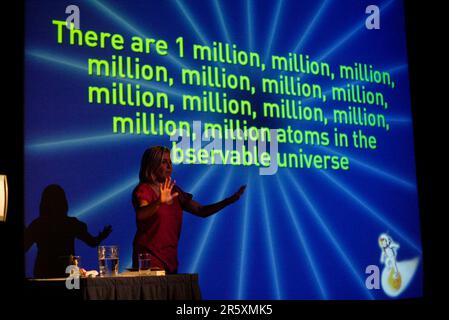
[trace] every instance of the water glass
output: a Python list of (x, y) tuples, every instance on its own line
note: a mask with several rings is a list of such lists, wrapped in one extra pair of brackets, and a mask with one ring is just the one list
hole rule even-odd
[(109, 246), (99, 246), (98, 249), (99, 271), (99, 277), (112, 276), (118, 276), (119, 260), (119, 251), (118, 246), (114, 245)]
[(138, 255), (139, 265), (139, 272), (140, 274), (144, 274), (145, 272), (150, 270), (151, 266), (151, 254), (149, 253), (142, 253)]

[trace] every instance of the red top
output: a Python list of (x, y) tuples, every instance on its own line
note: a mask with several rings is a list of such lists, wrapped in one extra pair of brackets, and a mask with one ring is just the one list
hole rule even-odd
[[(185, 192), (175, 185), (172, 190), (172, 194), (178, 192), (178, 196), (174, 198), (172, 204), (161, 204), (156, 212), (148, 219), (144, 221), (138, 221), (136, 218), (137, 230), (133, 244), (133, 267), (138, 268), (138, 253), (148, 253), (152, 254), (151, 267), (159, 267), (171, 273), (176, 272), (178, 265), (177, 252), (182, 223), (183, 202), (192, 199), (192, 195)], [(132, 193), (132, 202), (136, 211), (143, 199), (150, 204), (158, 199), (158, 196), (149, 184), (145, 183), (139, 183)]]

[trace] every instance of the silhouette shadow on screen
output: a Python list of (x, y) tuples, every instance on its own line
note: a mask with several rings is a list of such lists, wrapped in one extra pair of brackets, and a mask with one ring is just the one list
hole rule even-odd
[(107, 238), (112, 231), (112, 227), (108, 225), (95, 237), (90, 234), (86, 224), (74, 217), (68, 217), (68, 204), (65, 192), (59, 185), (52, 184), (46, 187), (42, 194), (40, 205), (40, 215), (26, 229), (24, 235), (25, 239), (25, 251), (26, 253), (35, 242), (37, 245), (37, 255), (34, 267), (34, 278), (55, 278), (68, 276), (65, 272), (66, 268), (70, 263), (70, 259), (75, 255), (75, 238), (80, 239), (91, 247), (98, 246), (103, 240)]

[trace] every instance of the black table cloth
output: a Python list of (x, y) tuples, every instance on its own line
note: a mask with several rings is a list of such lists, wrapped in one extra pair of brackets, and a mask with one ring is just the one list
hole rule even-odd
[(38, 279), (27, 281), (27, 292), (35, 298), (79, 299), (90, 300), (201, 300), (201, 294), (198, 281), (198, 274), (174, 274), (176, 275), (156, 276), (117, 277), (91, 278), (80, 278), (80, 289), (67, 289), (65, 279), (54, 279), (38, 280)]

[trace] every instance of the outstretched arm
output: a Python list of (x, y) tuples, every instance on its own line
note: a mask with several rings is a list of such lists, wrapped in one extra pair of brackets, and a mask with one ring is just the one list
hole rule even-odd
[(104, 227), (104, 229), (95, 237), (90, 234), (87, 229), (87, 225), (84, 225), (82, 232), (77, 237), (91, 247), (94, 247), (99, 245), (103, 240), (107, 238), (112, 231), (112, 227), (109, 225)]
[(244, 192), (246, 185), (240, 187), (238, 191), (231, 196), (223, 200), (213, 204), (207, 205), (202, 205), (194, 200), (190, 199), (183, 203), (183, 208), (187, 211), (193, 214), (204, 218), (209, 216), (221, 210), (227, 206), (239, 200), (239, 199)]

